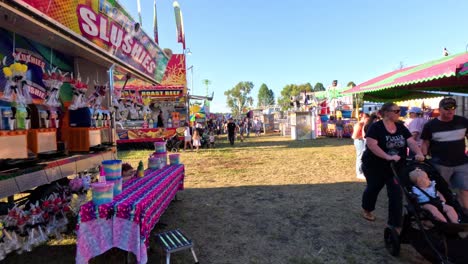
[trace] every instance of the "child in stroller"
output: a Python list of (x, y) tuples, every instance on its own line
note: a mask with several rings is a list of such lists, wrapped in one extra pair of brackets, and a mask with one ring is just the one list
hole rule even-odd
[[(434, 167), (427, 163), (413, 162), (409, 162), (402, 171), (397, 172), (393, 164), (391, 164), (394, 176), (394, 180), (400, 184), (406, 201), (401, 232), (392, 227), (385, 228), (384, 233), (384, 240), (387, 250), (394, 256), (398, 256), (400, 251), (400, 244), (410, 244), (425, 258), (433, 263), (468, 263), (468, 237), (465, 236), (468, 231), (467, 216), (463, 213), (463, 209), (450, 189), (447, 183)], [(445, 209), (450, 212), (442, 219), (437, 219), (436, 214), (441, 212), (431, 213), (425, 208), (425, 204), (419, 202), (417, 191), (415, 192), (413, 181), (422, 189), (434, 184), (431, 182), (433, 181), (437, 187), (439, 197), (445, 200), (445, 204), (450, 206), (455, 210)], [(430, 179), (428, 179), (420, 180), (426, 177)], [(424, 189), (425, 193), (429, 193)], [(436, 193), (434, 189), (433, 194)]]
[(459, 223), (458, 215), (453, 207), (445, 203), (446, 201), (445, 197), (436, 189), (436, 182), (430, 180), (426, 172), (418, 167), (409, 173), (409, 177), (411, 181), (414, 185), (411, 190), (416, 197), (420, 206), (424, 209), (430, 212), (435, 219), (442, 222), (448, 222), (444, 214), (448, 217), (448, 220), (452, 223)]
[(181, 140), (179, 138), (177, 133), (176, 133), (170, 137), (166, 142), (166, 147), (167, 151), (176, 152), (178, 152), (180, 148), (180, 147), (184, 142)]

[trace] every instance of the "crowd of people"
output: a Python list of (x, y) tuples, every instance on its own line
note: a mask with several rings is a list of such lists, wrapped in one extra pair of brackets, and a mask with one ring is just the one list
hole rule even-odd
[[(393, 179), (393, 172), (391, 167), (392, 163), (398, 173), (406, 164), (407, 160), (425, 161), (435, 167), (439, 173), (453, 189), (458, 189), (459, 201), (464, 210), (468, 211), (468, 160), (465, 141), (468, 135), (468, 119), (454, 114), (458, 104), (454, 98), (444, 98), (439, 103), (439, 117), (429, 120), (422, 118), (422, 109), (414, 107), (409, 110), (409, 118), (402, 122), (400, 118), (400, 107), (393, 103), (385, 103), (377, 114), (362, 114), (359, 120), (354, 126), (352, 136), (356, 150), (356, 174), (358, 178), (366, 180), (367, 185), (362, 196), (362, 215), (366, 220), (375, 221), (376, 217), (373, 213), (379, 193), (385, 185), (387, 189), (388, 201), (388, 226), (400, 230), (402, 223), (402, 193), (398, 182)], [(436, 189), (434, 183), (430, 181), (425, 173), (416, 169), (410, 173), (409, 177), (414, 185), (414, 193), (419, 194), (418, 199), (423, 208), (429, 211), (437, 219), (444, 221), (456, 222), (457, 218), (452, 208), (442, 203), (439, 210), (429, 203), (434, 199), (445, 200)], [(441, 213), (445, 213), (447, 218), (442, 218)]]
[(240, 119), (224, 118), (215, 120), (211, 119), (204, 124), (195, 121), (192, 126), (187, 122), (185, 123), (184, 140), (184, 151), (189, 148), (197, 151), (201, 148), (206, 147), (211, 148), (215, 146), (216, 138), (226, 134), (230, 144), (233, 145), (236, 140), (237, 139), (243, 142), (245, 138), (253, 134), (259, 137), (263, 129), (263, 124), (256, 116), (253, 120), (247, 117)]

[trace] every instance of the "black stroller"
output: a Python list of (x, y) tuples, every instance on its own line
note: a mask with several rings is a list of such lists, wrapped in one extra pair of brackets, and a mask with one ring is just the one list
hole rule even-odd
[[(394, 176), (394, 180), (398, 182), (402, 188), (406, 202), (404, 211), (402, 229), (400, 235), (392, 228), (387, 227), (384, 231), (384, 240), (387, 250), (394, 256), (398, 256), (400, 251), (400, 244), (410, 244), (425, 258), (433, 263), (468, 263), (468, 237), (465, 236), (468, 234), (468, 220), (454, 194), (449, 188), (448, 184), (440, 175), (436, 169), (427, 163), (409, 162), (405, 168), (398, 174), (395, 169), (394, 164), (391, 164)], [(461, 223), (446, 223), (438, 221), (427, 211), (421, 208), (414, 194), (411, 192), (412, 184), (409, 178), (409, 173), (417, 167), (425, 171), (428, 175), (430, 179), (436, 182), (437, 190), (446, 198), (446, 204), (451, 205), (459, 215)]]
[(167, 151), (176, 152), (178, 152), (181, 146), (183, 146), (184, 142), (184, 141), (179, 139), (179, 137), (177, 133), (176, 133), (170, 137), (166, 142), (166, 147)]

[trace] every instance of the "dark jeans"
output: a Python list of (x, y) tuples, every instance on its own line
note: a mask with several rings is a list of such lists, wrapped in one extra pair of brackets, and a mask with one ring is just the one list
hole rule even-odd
[(228, 133), (228, 138), (231, 145), (235, 144), (234, 143), (235, 135), (234, 133), (230, 134), (232, 133)]
[(362, 197), (362, 208), (368, 211), (374, 211), (376, 202), (380, 191), (386, 184), (388, 199), (388, 225), (396, 227), (401, 227), (402, 223), (402, 194), (400, 186), (394, 181), (391, 169), (387, 166), (383, 168), (381, 167), (370, 166), (364, 163), (362, 165), (362, 169), (367, 181), (367, 186)]

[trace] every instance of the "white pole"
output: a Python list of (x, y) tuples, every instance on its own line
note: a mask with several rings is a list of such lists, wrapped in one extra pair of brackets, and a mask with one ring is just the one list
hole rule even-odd
[(312, 120), (311, 124), (312, 128), (311, 132), (312, 130), (312, 139), (316, 139), (317, 134), (316, 127), (317, 129), (316, 124), (316, 107), (312, 107), (312, 111), (311, 116)]
[(138, 11), (139, 21), (141, 27), (143, 26), (142, 21), (141, 13), (141, 9), (140, 0), (137, 0), (137, 7)]

